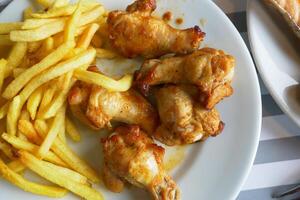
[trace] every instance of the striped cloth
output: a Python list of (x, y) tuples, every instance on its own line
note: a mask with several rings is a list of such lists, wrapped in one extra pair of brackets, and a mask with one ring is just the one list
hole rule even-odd
[[(269, 200), (274, 192), (279, 192), (284, 191), (289, 188), (300, 182), (300, 138), (299, 134), (300, 130), (280, 109), (269, 94), (259, 77), (261, 87), (263, 110), (262, 131), (258, 151), (250, 174), (237, 199), (240, 200)], [(246, 15), (246, 0), (213, 0), (227, 15), (232, 21), (245, 41), (249, 49), (249, 43), (247, 34)], [(12, 0), (0, 0), (0, 12), (4, 7), (4, 3)], [(296, 194), (284, 199), (300, 199), (300, 194)]]

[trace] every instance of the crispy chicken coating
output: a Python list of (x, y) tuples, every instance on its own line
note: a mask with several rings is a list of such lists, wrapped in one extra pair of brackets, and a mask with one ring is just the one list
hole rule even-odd
[(205, 108), (211, 109), (220, 101), (225, 97), (230, 96), (233, 92), (233, 88), (231, 87), (231, 83), (234, 73), (234, 69), (235, 61), (233, 57), (225, 54), (222, 50), (218, 50), (210, 48), (203, 48), (188, 55), (161, 59), (151, 59), (144, 62), (140, 70), (136, 74), (135, 83), (142, 93), (147, 94), (150, 86), (155, 85), (171, 83), (177, 84), (179, 83), (196, 85), (199, 91), (199, 100)]
[(107, 20), (109, 36), (109, 39), (113, 47), (123, 56), (131, 58), (138, 56), (142, 56), (146, 58), (154, 58), (170, 53), (183, 54), (191, 52), (199, 48), (200, 42), (204, 39), (205, 33), (201, 31), (198, 26), (183, 30), (179, 30), (172, 27), (162, 20), (151, 16), (151, 14), (156, 8), (156, 0), (138, 0), (127, 7), (126, 11), (114, 11), (110, 12)]
[(175, 182), (165, 171), (163, 165), (164, 148), (161, 147), (155, 144), (153, 140), (146, 135), (138, 126), (122, 126), (117, 128), (113, 134), (107, 138), (102, 140), (103, 146), (104, 159), (103, 180), (107, 188), (114, 192), (121, 192), (124, 186), (124, 181), (138, 187), (147, 189), (155, 200), (180, 200), (180, 193)]
[(111, 92), (99, 86), (78, 81), (77, 81), (70, 91), (69, 93), (68, 100), (71, 110), (76, 117), (89, 126), (94, 129), (109, 128), (111, 127), (110, 121), (116, 121), (131, 124), (139, 124), (146, 132), (152, 132), (156, 129), (158, 117), (156, 111), (148, 101), (144, 97), (134, 90), (132, 89), (125, 92)]
[(174, 85), (166, 85), (159, 89), (155, 90), (155, 94), (158, 106), (159, 114), (161, 120), (161, 124), (155, 132), (154, 134), (154, 138), (167, 145), (173, 146), (174, 145), (181, 145), (193, 143), (205, 139), (210, 136), (216, 136), (223, 130), (224, 124), (220, 119), (220, 115), (216, 109), (207, 110), (198, 102), (194, 99), (197, 95), (197, 90), (194, 86), (186, 85), (182, 85), (178, 86)]

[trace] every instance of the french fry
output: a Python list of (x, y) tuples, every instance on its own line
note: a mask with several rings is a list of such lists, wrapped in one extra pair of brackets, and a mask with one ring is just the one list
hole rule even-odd
[(20, 29), (22, 27), (23, 23), (21, 22), (10, 22), (8, 23), (0, 23), (0, 34), (9, 34), (11, 31)]
[(66, 127), (66, 131), (73, 141), (78, 142), (82, 139), (81, 138), (80, 134), (77, 130), (77, 129), (69, 117), (66, 116), (65, 121)]
[(10, 169), (17, 173), (19, 173), (23, 171), (26, 167), (18, 160), (14, 160), (10, 162), (6, 165), (10, 168)]
[(33, 29), (38, 28), (44, 25), (55, 22), (59, 21), (63, 21), (67, 19), (65, 18), (54, 18), (44, 19), (40, 19), (30, 18), (32, 19), (28, 19), (24, 21), (22, 26), (21, 29)]
[(44, 140), (40, 147), (38, 151), (38, 157), (43, 158), (47, 153), (50, 149), (60, 130), (62, 122), (64, 118), (65, 110), (65, 108), (61, 108), (57, 115), (56, 115), (54, 119), (47, 135), (44, 139)]
[(34, 120), (36, 118), (36, 114), (41, 101), (43, 96), (43, 86), (40, 87), (33, 92), (30, 96), (27, 102), (27, 109), (30, 114), (31, 119)]
[(64, 103), (66, 101), (68, 93), (71, 88), (72, 84), (72, 77), (73, 73), (74, 72), (70, 71), (64, 77), (62, 85), (61, 91), (54, 99), (48, 107), (48, 108), (44, 113), (43, 118), (46, 119), (53, 117), (57, 114), (58, 111)]
[(3, 178), (22, 189), (22, 190), (30, 192), (35, 194), (48, 196), (51, 197), (62, 197), (66, 195), (67, 191), (68, 190), (59, 187), (43, 185), (31, 182), (25, 179), (20, 175), (13, 171), (0, 159), (0, 173)]
[(90, 63), (94, 60), (95, 56), (96, 53), (94, 49), (88, 49), (88, 50), (68, 60), (61, 62), (47, 70), (42, 72), (42, 73), (35, 77), (31, 80), (29, 82), (20, 93), (19, 95), (21, 96), (23, 100), (28, 98), (35, 89), (39, 87), (43, 84), (66, 73), (80, 67), (80, 66), (85, 65)]
[(7, 62), (5, 59), (0, 59), (0, 92), (1, 92), (3, 84), (5, 78), (4, 75), (6, 70)]
[(36, 144), (41, 144), (42, 140), (36, 131), (32, 123), (28, 120), (19, 119), (21, 120), (18, 121), (18, 128), (20, 131), (20, 132), (24, 134), (28, 140)]
[(62, 174), (63, 174), (69, 178), (67, 179), (69, 179), (80, 184), (82, 184), (89, 185), (88, 180), (86, 177), (78, 173), (77, 172), (64, 167), (58, 166), (49, 162), (44, 162), (44, 164), (56, 171)]
[(74, 12), (71, 16), (69, 20), (67, 22), (66, 27), (64, 33), (64, 38), (65, 42), (70, 41), (75, 41), (75, 37), (76, 27), (78, 26), (77, 23), (80, 19), (82, 11), (82, 0), (80, 0), (77, 4), (77, 6)]
[(65, 119), (64, 121), (66, 110), (66, 105), (65, 103), (61, 109), (63, 109), (63, 119), (61, 123), (60, 130), (58, 134), (58, 136), (64, 144), (65, 143), (66, 143), (65, 127)]
[(1, 108), (0, 106), (0, 119), (4, 118), (7, 114), (10, 102), (6, 102)]
[(53, 82), (49, 84), (47, 89), (45, 91), (42, 99), (40, 104), (38, 113), (37, 118), (43, 118), (44, 110), (48, 108), (47, 107), (51, 102), (54, 97), (55, 93), (57, 89), (56, 80), (55, 81), (51, 81)]
[(24, 164), (33, 171), (38, 174), (42, 177), (54, 183), (63, 187), (80, 196), (85, 199), (102, 200), (104, 200), (103, 199), (102, 195), (95, 190), (86, 185), (77, 183), (70, 179), (64, 174), (48, 166), (45, 161), (41, 161), (31, 154), (28, 153), (24, 151), (20, 151), (20, 159), (23, 164)]
[(0, 40), (0, 46), (5, 46), (12, 45), (15, 43), (10, 40), (10, 36), (8, 35), (1, 35)]
[(126, 91), (131, 88), (133, 77), (132, 75), (126, 75), (122, 78), (119, 80), (115, 80), (111, 78), (106, 76), (99, 73), (89, 71), (81, 70), (77, 70), (74, 72), (74, 76), (79, 80), (89, 83), (95, 84), (103, 87), (111, 91)]
[(31, 14), (33, 13), (33, 8), (29, 6), (29, 7), (26, 8), (23, 13), (23, 19), (25, 20), (31, 18)]
[(99, 25), (95, 23), (94, 23), (90, 25), (83, 33), (79, 39), (79, 41), (77, 43), (77, 47), (80, 48), (87, 49), (90, 44), (92, 39), (96, 32), (99, 28)]
[[(65, 163), (69, 165), (72, 169), (85, 176), (90, 180), (94, 182), (99, 182), (99, 178), (97, 174), (85, 161), (80, 158), (64, 143), (58, 138), (56, 138), (51, 148), (55, 154), (59, 156)], [(41, 137), (46, 137), (47, 133), (47, 124), (42, 120), (36, 120), (34, 125), (36, 128)]]
[[(33, 144), (27, 141), (22, 140), (15, 136), (9, 135), (5, 133), (3, 133), (2, 136), (3, 139), (10, 144), (15, 148), (19, 150), (25, 150), (29, 152), (34, 154), (38, 151), (39, 147), (39, 146)], [(67, 165), (58, 157), (51, 151), (50, 151), (46, 154), (44, 159), (50, 162), (57, 164), (61, 166), (67, 167)]]
[[(13, 70), (13, 77), (15, 78), (25, 71), (25, 69), (23, 68), (16, 68), (14, 69)], [(0, 74), (0, 76), (1, 76), (1, 75)]]
[(98, 48), (96, 48), (97, 56), (97, 58), (106, 59), (112, 59), (118, 56), (116, 53), (110, 50)]
[[(69, 5), (61, 7), (57, 7), (50, 9), (46, 12), (38, 13), (32, 13), (31, 16), (35, 18), (53, 18), (57, 17), (68, 16), (73, 14), (77, 7), (77, 5), (76, 4), (72, 4), (70, 5)], [(90, 2), (85, 2), (83, 5), (82, 11), (85, 12), (89, 11), (95, 7), (100, 5), (98, 4), (100, 3)]]
[[(21, 30), (11, 31), (10, 34), (10, 38), (12, 41), (27, 42), (37, 41), (45, 39), (64, 30), (65, 24), (66, 24), (66, 20), (60, 20), (52, 23), (46, 24), (35, 29), (25, 30)], [(104, 8), (101, 6), (97, 6), (89, 12), (84, 13), (80, 19), (78, 23), (78, 26), (83, 26), (90, 23), (94, 21), (100, 16), (104, 13)]]
[(7, 121), (6, 119), (7, 127), (7, 132), (12, 135), (16, 135), (17, 131), (17, 121), (20, 115), (23, 104), (21, 97), (21, 96), (17, 95), (19, 96), (15, 96), (9, 105), (7, 115)]
[(6, 71), (4, 76), (7, 77), (12, 73), (12, 69), (16, 68), (22, 61), (26, 53), (27, 49), (27, 43), (23, 42), (17, 42), (13, 47), (11, 51), (7, 60)]
[(58, 134), (59, 139), (64, 143), (66, 143), (66, 137), (65, 132), (65, 128), (62, 126), (60, 129), (59, 133)]
[(0, 142), (0, 149), (4, 154), (7, 157), (11, 160), (17, 159), (16, 158), (16, 151), (11, 147), (13, 146), (11, 146), (1, 139)]
[(16, 95), (32, 78), (53, 65), (59, 62), (75, 45), (75, 43), (70, 42), (66, 43), (65, 43), (60, 46), (54, 51), (47, 56), (45, 58), (35, 65), (29, 68), (21, 74), (8, 85), (2, 95), (5, 99), (10, 99)]
[(11, 31), (10, 34), (10, 38), (12, 41), (27, 42), (37, 41), (45, 39), (63, 30), (65, 25), (65, 20), (61, 19), (62, 20), (58, 20), (52, 23), (49, 23), (34, 29), (25, 30), (21, 30)]
[(69, 0), (55, 0), (54, 5), (53, 3), (53, 7), (60, 7), (67, 6), (69, 4)]

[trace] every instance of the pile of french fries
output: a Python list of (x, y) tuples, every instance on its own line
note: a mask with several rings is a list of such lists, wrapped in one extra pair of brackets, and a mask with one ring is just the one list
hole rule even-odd
[[(85, 199), (103, 199), (102, 195), (92, 187), (92, 183), (98, 183), (100, 179), (96, 171), (70, 149), (66, 141), (66, 134), (76, 142), (80, 142), (80, 135), (72, 121), (66, 114), (68, 93), (75, 81), (79, 80), (99, 85), (112, 91), (126, 91), (131, 87), (132, 75), (125, 75), (121, 80), (116, 80), (99, 73), (88, 71), (88, 67), (95, 64), (95, 58), (113, 58), (117, 55), (109, 50), (102, 48), (102, 39), (96, 32), (105, 25), (107, 13), (103, 6), (94, 1), (84, 0), (72, 4), (67, 0), (37, 0), (43, 9), (35, 12), (31, 7), (24, 11), (24, 22), (0, 23), (0, 46), (11, 50), (7, 58), (0, 59), (0, 89), (1, 93), (0, 104), (0, 174), (3, 178), (22, 189), (31, 193), (53, 197), (62, 197), (69, 191)], [(24, 169), (29, 169), (57, 186), (37, 184), (23, 177)]]

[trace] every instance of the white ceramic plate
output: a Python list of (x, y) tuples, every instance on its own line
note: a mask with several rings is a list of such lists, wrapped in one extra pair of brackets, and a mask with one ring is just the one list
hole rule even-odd
[(268, 9), (258, 0), (249, 0), (248, 4), (247, 15), (248, 32), (250, 40), (250, 43), (255, 61), (258, 69), (263, 80), (270, 93), (276, 102), (285, 113), (300, 127), (300, 100), (299, 96), (300, 90), (299, 86), (300, 74), (300, 39), (298, 42), (295, 36), (291, 33), (288, 26)]
[[(174, 17), (184, 17), (184, 23), (181, 28), (193, 26), (200, 23), (200, 18), (207, 22), (203, 29), (207, 34), (204, 44), (213, 47), (223, 49), (236, 57), (236, 75), (234, 79), (233, 86), (235, 91), (234, 95), (221, 102), (218, 106), (220, 112), (223, 120), (226, 124), (225, 129), (221, 135), (215, 138), (211, 138), (203, 143), (199, 143), (189, 146), (186, 150), (186, 155), (182, 163), (171, 173), (181, 189), (182, 193), (182, 199), (187, 200), (197, 200), (201, 199), (218, 200), (222, 199), (226, 200), (235, 198), (239, 192), (242, 185), (245, 180), (252, 165), (254, 159), (258, 144), (261, 122), (261, 100), (259, 87), (256, 72), (248, 50), (238, 32), (226, 16), (215, 4), (208, 0), (159, 0), (157, 13), (160, 14), (168, 10), (172, 11)], [(93, 133), (81, 126), (81, 131), (84, 135), (82, 143), (71, 145), (78, 153), (84, 157), (100, 172), (102, 156), (99, 141), (101, 133)], [(0, 185), (1, 190), (0, 195), (0, 199), (20, 199), (24, 200), (41, 199), (47, 199), (24, 192), (6, 182), (1, 180)], [(150, 199), (147, 194), (143, 190), (132, 187), (119, 194), (115, 194), (108, 191), (101, 185), (96, 187), (104, 194), (106, 199), (112, 200), (123, 199)], [(29, 5), (30, 0), (15, 0), (0, 14), (0, 21), (12, 21), (19, 20), (23, 9)], [(101, 2), (109, 9), (124, 9), (130, 0), (117, 1), (105, 0)], [(63, 199), (74, 199), (74, 196), (69, 195)]]

